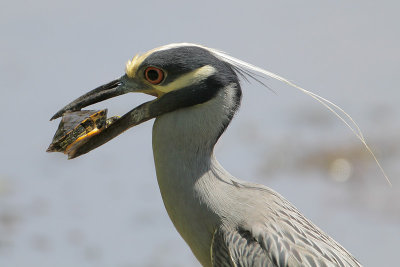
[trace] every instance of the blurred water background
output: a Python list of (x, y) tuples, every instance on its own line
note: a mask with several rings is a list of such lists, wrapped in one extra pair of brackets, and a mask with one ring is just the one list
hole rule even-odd
[[(374, 161), (361, 144), (341, 122), (318, 103), (294, 89), (270, 79), (265, 81), (275, 94), (256, 83), (243, 83), (244, 97), (240, 111), (216, 147), (216, 154), (226, 169), (239, 178), (265, 184), (280, 192), (314, 222), (338, 241), (367, 266), (395, 266), (400, 245), (400, 164), (400, 74), (400, 26), (398, 12), (400, 5), (398, 1), (306, 1), (48, 1), (4, 1), (0, 2), (0, 109), (1, 113), (0, 140), (0, 267), (137, 266), (200, 266), (175, 230), (164, 209), (156, 181), (151, 148), (151, 121), (137, 126), (109, 143), (82, 157), (68, 161), (64, 155), (44, 153), (59, 123), (48, 120), (56, 111), (70, 101), (91, 89), (123, 74), (125, 62), (135, 54), (171, 42), (194, 42), (223, 50), (235, 56), (283, 76), (339, 104), (358, 122), (393, 183), (393, 187), (388, 186)], [(151, 97), (133, 93), (98, 104), (94, 108), (109, 108), (110, 115), (123, 114)]]

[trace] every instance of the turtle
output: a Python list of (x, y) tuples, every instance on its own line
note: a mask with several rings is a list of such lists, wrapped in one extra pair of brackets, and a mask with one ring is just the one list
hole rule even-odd
[(107, 108), (102, 110), (89, 110), (69, 111), (64, 113), (57, 130), (46, 152), (61, 152), (66, 154), (73, 149), (75, 149), (85, 141), (89, 139), (92, 136), (97, 134), (106, 128), (119, 118), (119, 116), (114, 116), (107, 119)]

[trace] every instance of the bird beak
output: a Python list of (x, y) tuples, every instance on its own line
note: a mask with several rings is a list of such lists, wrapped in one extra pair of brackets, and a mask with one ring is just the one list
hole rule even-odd
[[(90, 151), (102, 145), (128, 129), (143, 122), (153, 118), (160, 114), (157, 108), (152, 107), (152, 104), (157, 101), (157, 99), (152, 101), (146, 102), (130, 111), (118, 119), (106, 128), (102, 130), (97, 134), (92, 136), (80, 145), (72, 150), (65, 152), (70, 159), (77, 157)], [(130, 92), (140, 92), (152, 94), (152, 91), (143, 84), (137, 82), (133, 79), (127, 77), (127, 74), (121, 77), (97, 88), (83, 95), (70, 103), (56, 113), (50, 120), (53, 120), (60, 117), (68, 111), (78, 111), (85, 107), (105, 100), (117, 96)]]
[(110, 98), (124, 94), (130, 92), (140, 91), (134, 83), (130, 82), (126, 75), (121, 77), (106, 84), (100, 86), (81, 96), (70, 103), (57, 112), (50, 120), (54, 120), (62, 116), (65, 112), (70, 111), (78, 111), (85, 107), (105, 100)]

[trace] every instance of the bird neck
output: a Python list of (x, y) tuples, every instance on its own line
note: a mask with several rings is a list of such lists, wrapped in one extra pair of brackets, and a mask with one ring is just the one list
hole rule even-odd
[(239, 85), (233, 84), (220, 89), (214, 98), (204, 103), (165, 114), (156, 118), (153, 128), (153, 151), (157, 174), (159, 180), (170, 180), (175, 186), (181, 182), (195, 182), (202, 174), (210, 169), (213, 164), (213, 150), (216, 143), (221, 135), (229, 124), (240, 103), (241, 93)]
[(220, 166), (214, 157), (213, 152), (214, 147), (219, 138), (229, 124), (240, 103), (241, 92), (239, 85), (233, 84), (220, 89), (214, 98), (204, 103), (170, 112), (158, 117), (155, 121), (153, 128), (153, 152), (158, 182), (163, 199), (168, 210), (168, 205), (175, 205), (179, 197), (179, 202), (184, 201), (192, 201), (195, 185), (204, 182), (209, 185), (214, 183), (215, 177), (207, 174), (212, 172)]
[(219, 193), (225, 191), (221, 189), (221, 184), (226, 184), (224, 179), (228, 180), (230, 176), (218, 163), (214, 157), (213, 152), (214, 145), (229, 123), (240, 102), (240, 87), (231, 86), (220, 90), (214, 98), (202, 104), (177, 110), (157, 117), (153, 127), (153, 151), (158, 183), (165, 207), (171, 220), (178, 231), (188, 244), (197, 258), (204, 266), (208, 266), (211, 261), (210, 256), (211, 234), (220, 219), (213, 204), (216, 197), (224, 197)]

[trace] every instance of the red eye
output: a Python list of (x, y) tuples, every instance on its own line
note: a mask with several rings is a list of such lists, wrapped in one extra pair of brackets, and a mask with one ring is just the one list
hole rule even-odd
[(161, 69), (154, 67), (149, 67), (145, 69), (145, 77), (147, 81), (155, 85), (161, 83), (164, 78), (164, 73)]

